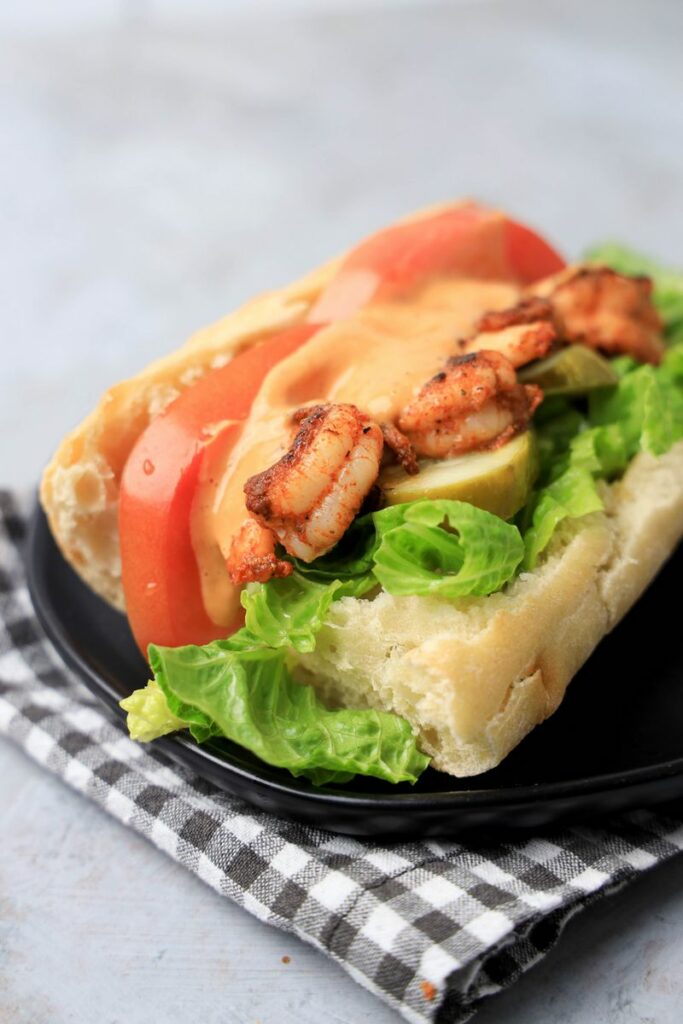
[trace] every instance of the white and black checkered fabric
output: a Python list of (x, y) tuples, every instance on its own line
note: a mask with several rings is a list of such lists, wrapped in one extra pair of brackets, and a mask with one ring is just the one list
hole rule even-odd
[(458, 1022), (467, 1019), (485, 997), (508, 986), (552, 947), (569, 917), (595, 898), (612, 891), (642, 871), (683, 849), (683, 822), (660, 813), (638, 812), (597, 827), (548, 830), (541, 836), (487, 846), (437, 841), (378, 845), (337, 836), (257, 812), (133, 742), (90, 693), (65, 668), (44, 637), (32, 611), (19, 554), (25, 519), (16, 497), (0, 491), (0, 730), (38, 761), (224, 894), (264, 921), (300, 936), (340, 963), (350, 975), (412, 1021)]

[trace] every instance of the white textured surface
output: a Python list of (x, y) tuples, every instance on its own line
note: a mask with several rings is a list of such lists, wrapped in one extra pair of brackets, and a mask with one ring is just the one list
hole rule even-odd
[[(60, 435), (88, 410), (105, 386), (180, 342), (188, 332), (265, 286), (286, 281), (384, 221), (413, 207), (457, 194), (478, 194), (535, 221), (571, 254), (596, 237), (614, 236), (640, 245), (664, 259), (683, 263), (683, 116), (680, 61), (683, 7), (672, 2), (535, 2), (362, 4), (320, 0), (253, 2), (244, 18), (234, 16), (241, 3), (202, 3), (34, 1), (0, 9), (0, 221), (3, 328), (0, 343), (0, 484), (30, 484)], [(249, 918), (31, 764), (14, 748), (0, 748), (0, 1022), (11, 1024), (179, 1022), (384, 1024), (398, 1019), (316, 953)], [(683, 996), (683, 863), (674, 863), (575, 921), (557, 952), (477, 1017), (481, 1024), (678, 1024)]]

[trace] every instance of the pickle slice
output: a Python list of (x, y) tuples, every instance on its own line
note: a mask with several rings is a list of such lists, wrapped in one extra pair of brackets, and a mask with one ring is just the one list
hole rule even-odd
[(381, 475), (378, 482), (383, 492), (386, 504), (392, 505), (423, 499), (449, 499), (467, 502), (506, 519), (511, 518), (527, 501), (538, 472), (538, 460), (535, 438), (532, 430), (527, 430), (498, 449), (469, 453), (447, 459), (420, 461), (420, 473), (410, 476), (399, 466), (388, 467)]
[(581, 344), (573, 344), (543, 359), (524, 367), (518, 371), (518, 377), (521, 382), (538, 384), (546, 395), (577, 395), (599, 388), (617, 385), (618, 377), (609, 361), (593, 350)]

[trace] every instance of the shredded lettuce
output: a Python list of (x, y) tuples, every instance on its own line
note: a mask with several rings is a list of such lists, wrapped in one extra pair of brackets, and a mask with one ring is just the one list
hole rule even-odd
[[(344, 782), (359, 773), (392, 782), (414, 782), (430, 761), (418, 749), (409, 724), (397, 715), (373, 710), (329, 710), (321, 703), (313, 686), (296, 683), (287, 668), (285, 651), (262, 647), (243, 649), (233, 638), (204, 645), (173, 648), (150, 645), (148, 653), (155, 681), (125, 700), (131, 712), (152, 703), (160, 710), (159, 693), (166, 701), (166, 718), (158, 717), (164, 729), (155, 736), (170, 731), (165, 725), (171, 721), (187, 727), (199, 743), (219, 737), (228, 739), (251, 751), (268, 764), (288, 769), (294, 776), (304, 775), (317, 785)], [(154, 739), (150, 721), (143, 737), (138, 731), (137, 738)]]

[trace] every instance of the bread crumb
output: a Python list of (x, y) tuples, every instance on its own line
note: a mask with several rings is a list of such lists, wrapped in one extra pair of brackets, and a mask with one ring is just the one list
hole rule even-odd
[(432, 1002), (436, 997), (437, 991), (434, 985), (430, 982), (424, 979), (420, 984), (423, 996), (427, 1001)]
[(287, 955), (283, 955), (281, 958), (281, 962), (284, 964), (289, 964), (291, 961), (291, 957)]

